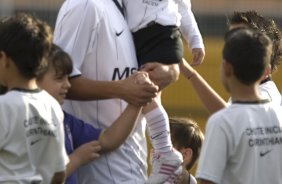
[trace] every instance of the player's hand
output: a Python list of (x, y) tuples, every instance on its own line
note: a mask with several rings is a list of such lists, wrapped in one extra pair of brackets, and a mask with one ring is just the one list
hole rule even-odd
[(153, 63), (148, 63), (142, 66), (141, 71), (145, 71), (149, 73), (149, 76), (152, 81), (157, 85), (159, 86), (159, 90), (161, 90), (173, 82), (177, 81), (179, 77), (179, 68), (178, 64), (165, 65), (157, 62), (151, 62)]
[(191, 66), (195, 66), (199, 65), (203, 62), (205, 55), (205, 50), (202, 48), (196, 48), (192, 49), (192, 61)]
[(143, 74), (138, 73), (140, 72), (136, 72), (124, 80), (117, 81), (120, 83), (119, 91), (117, 91), (119, 98), (120, 98), (131, 104), (135, 106), (143, 106), (148, 104), (149, 103), (157, 96), (158, 88), (154, 83), (149, 80), (147, 72), (143, 72)]
[(99, 151), (101, 150), (101, 147), (98, 141), (93, 141), (86, 143), (82, 145), (76, 149), (75, 150), (72, 154), (71, 157), (72, 161), (74, 161), (78, 163), (78, 165), (83, 165), (88, 163), (100, 157)]

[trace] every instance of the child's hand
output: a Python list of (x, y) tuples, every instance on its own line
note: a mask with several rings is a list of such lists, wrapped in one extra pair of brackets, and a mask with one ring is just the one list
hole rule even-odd
[(177, 81), (179, 76), (179, 68), (178, 64), (172, 64), (168, 65), (156, 62), (149, 62), (151, 63), (146, 63), (146, 64), (142, 66), (141, 71), (149, 72), (148, 73), (151, 80), (155, 84), (159, 87), (159, 90), (161, 90), (173, 82)]
[(88, 163), (100, 157), (99, 151), (101, 150), (101, 146), (100, 146), (98, 141), (93, 141), (86, 143), (82, 145), (76, 149), (75, 150), (72, 154), (72, 158), (71, 156), (72, 161), (74, 161), (78, 162), (79, 165), (83, 165)]
[(151, 81), (147, 72), (137, 72), (135, 79), (135, 83), (138, 84), (152, 84), (152, 81)]
[(195, 66), (199, 65), (203, 62), (205, 54), (205, 52), (203, 48), (196, 48), (192, 49), (192, 61), (191, 66)]

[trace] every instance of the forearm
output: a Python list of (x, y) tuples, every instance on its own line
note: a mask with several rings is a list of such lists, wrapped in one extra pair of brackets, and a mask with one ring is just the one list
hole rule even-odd
[(65, 171), (61, 171), (63, 172), (56, 172), (53, 177), (51, 181), (51, 184), (63, 184), (65, 180)]
[(77, 100), (89, 100), (87, 101), (93, 100), (104, 99), (117, 98), (122, 99), (131, 104), (139, 106), (144, 105), (152, 101), (152, 99), (156, 96), (158, 89), (157, 85), (151, 84), (146, 84), (140, 85), (136, 83), (136, 76), (138, 75), (138, 71), (125, 79), (116, 81), (103, 81), (93, 80), (86, 78), (82, 76), (76, 77), (71, 79), (70, 82), (72, 86), (68, 94), (68, 99)]
[(68, 177), (77, 169), (81, 166), (81, 164), (80, 160), (76, 157), (74, 153), (73, 153), (69, 155), (69, 163), (67, 164), (66, 171), (66, 177)]
[(70, 78), (71, 86), (72, 86), (68, 93), (67, 99), (78, 100), (86, 100), (84, 101), (91, 100), (105, 99), (114, 98), (118, 98), (122, 87), (120, 82), (118, 81), (103, 81), (93, 80), (86, 78), (82, 76), (78, 76), (80, 77), (75, 77), (71, 79)]
[(211, 114), (223, 108), (227, 105), (223, 98), (200, 76), (197, 71), (194, 70), (192, 73), (184, 75), (189, 81), (193, 87), (199, 98), (202, 102), (205, 107), (208, 111)]
[(137, 107), (129, 104), (124, 111), (114, 123), (107, 129), (105, 131), (99, 140), (102, 150), (102, 152), (106, 152), (111, 151), (119, 147), (126, 139), (131, 132), (135, 125), (136, 120), (141, 110), (141, 107)]

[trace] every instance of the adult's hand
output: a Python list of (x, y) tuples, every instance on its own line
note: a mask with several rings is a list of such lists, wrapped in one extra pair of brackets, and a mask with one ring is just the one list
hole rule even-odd
[(144, 65), (143, 66), (141, 70), (141, 71), (145, 71), (149, 73), (149, 76), (152, 81), (159, 87), (159, 90), (161, 90), (173, 82), (177, 81), (179, 77), (179, 68), (178, 64), (175, 64), (167, 65), (156, 62), (151, 62), (153, 63), (148, 63)]
[[(119, 87), (117, 93), (118, 93), (118, 97), (124, 100), (130, 104), (137, 106), (143, 106), (148, 104), (149, 103), (157, 96), (158, 88), (153, 82), (140, 82), (140, 74), (141, 73), (137, 72), (127, 78), (123, 80), (117, 81), (119, 83)], [(144, 78), (144, 74), (148, 75), (145, 71), (142, 75)]]

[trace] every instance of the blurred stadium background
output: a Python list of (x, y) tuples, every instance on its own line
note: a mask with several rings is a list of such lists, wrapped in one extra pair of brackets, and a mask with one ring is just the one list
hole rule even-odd
[[(227, 100), (228, 96), (221, 84), (219, 73), (219, 65), (221, 61), (221, 50), (223, 45), (222, 36), (226, 30), (226, 17), (236, 11), (256, 10), (265, 17), (269, 17), (276, 21), (281, 29), (282, 23), (282, 13), (281, 9), (282, 5), (282, 0), (230, 0), (192, 0), (192, 8), (205, 43), (206, 51), (206, 55), (204, 63), (196, 68), (200, 74), (204, 77), (213, 88)], [(163, 103), (170, 116), (174, 116), (189, 117), (197, 121), (200, 125), (203, 131), (208, 117), (208, 114), (197, 97), (188, 81), (181, 76), (178, 81), (165, 89), (163, 93)], [(49, 23), (53, 28), (55, 23), (56, 17), (59, 9), (64, 0), (0, 0), (0, 16), (10, 15), (16, 12), (28, 12), (36, 15)], [(282, 90), (282, 70), (281, 66), (273, 76), (273, 78), (280, 90)], [(185, 57), (189, 61), (191, 57), (188, 47), (186, 47)]]

